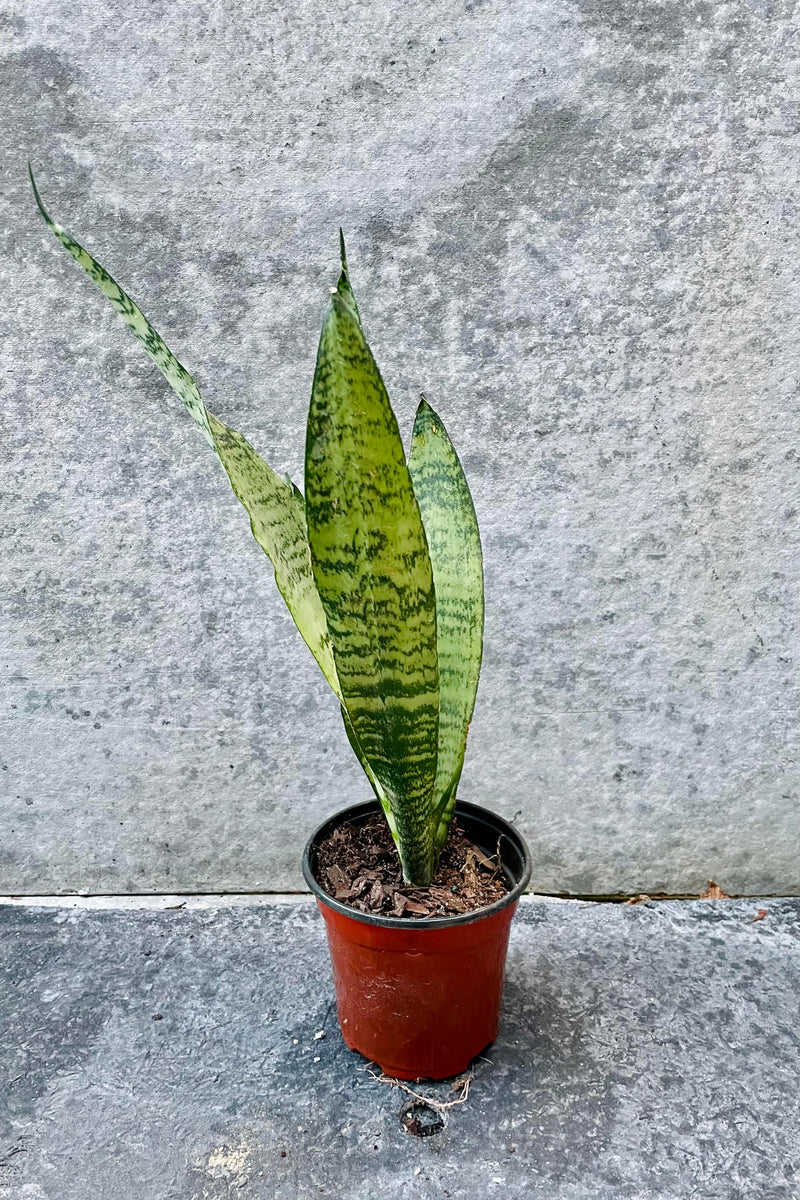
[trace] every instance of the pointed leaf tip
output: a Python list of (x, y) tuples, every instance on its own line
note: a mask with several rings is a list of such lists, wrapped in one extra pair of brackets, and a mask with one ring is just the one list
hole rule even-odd
[(52, 220), (45, 208), (38, 189), (33, 172), (30, 158), (28, 158), (27, 163), (28, 174), (37, 206), (42, 216), (48, 224), (52, 224)]
[(420, 398), (417, 409), (416, 415), (417, 419), (422, 418), (426, 418), (435, 416), (434, 411), (428, 402), (424, 394), (420, 393)]
[[(336, 288), (332, 290), (332, 305), (338, 300), (343, 307), (350, 309), (350, 315), (354, 316), (360, 327), (361, 322), (357, 304), (350, 282), (347, 264), (343, 233), (340, 227), (341, 271)], [(326, 321), (330, 318), (330, 311), (326, 319)]]
[(347, 266), (345, 242), (342, 227), (339, 227), (339, 236), (340, 256), (341, 268), (344, 273), (347, 273)]
[(426, 399), (424, 395), (421, 394), (415, 417), (414, 428), (414, 435), (422, 435), (427, 432), (437, 432), (443, 428), (442, 422), (435, 411)]

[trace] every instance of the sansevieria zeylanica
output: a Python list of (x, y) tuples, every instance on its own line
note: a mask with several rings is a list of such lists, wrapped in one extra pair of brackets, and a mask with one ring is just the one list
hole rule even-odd
[(248, 513), (252, 532), (273, 566), (276, 582), (298, 629), (339, 701), (348, 738), (386, 815), (408, 884), (428, 884), (452, 818), (479, 678), (483, 627), (482, 559), (477, 520), (463, 469), (440, 419), (423, 397), (418, 407), (408, 460), (382, 378), (366, 339), (349, 277), (343, 237), (340, 232), (341, 271), (323, 322), (309, 407), (305, 454), (305, 495), (286, 477), (273, 472), (243, 436), (207, 410), (195, 382), (137, 306), (105, 269), (47, 213), (30, 171), (36, 203), (49, 228), (112, 303), (180, 399), (221, 462), (234, 491)]

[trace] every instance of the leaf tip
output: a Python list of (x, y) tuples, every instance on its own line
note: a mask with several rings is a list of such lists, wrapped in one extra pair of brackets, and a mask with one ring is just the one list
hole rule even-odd
[(430, 405), (424, 395), (425, 394), (421, 394), (415, 418), (414, 429), (414, 435), (420, 435), (428, 431), (435, 433), (442, 429), (442, 424), (436, 413)]
[(346, 275), (348, 270), (347, 265), (346, 252), (344, 236), (342, 227), (340, 225), (339, 230), (340, 264), (342, 272)]
[(34, 196), (35, 201), (42, 217), (55, 234), (60, 237), (64, 232), (63, 227), (52, 218), (46, 209), (40, 195), (34, 176), (30, 159), (27, 159), (27, 165), (28, 173)]
[(49, 216), (43, 204), (35, 179), (30, 158), (27, 158), (27, 170), (36, 203), (42, 215), (46, 221), (50, 222)]

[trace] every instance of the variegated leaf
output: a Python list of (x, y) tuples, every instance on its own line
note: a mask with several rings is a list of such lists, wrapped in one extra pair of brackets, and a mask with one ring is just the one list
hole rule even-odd
[(315, 578), (325, 611), (344, 702), (363, 753), (387, 794), (396, 821), (401, 859), (406, 880), (417, 885), (428, 882), (433, 860), (432, 790), (436, 771), (438, 724), (438, 684), (435, 595), (425, 535), (389, 397), (350, 302), (337, 291), (332, 297), (320, 340), (307, 429), (305, 480), (307, 524)]
[(188, 410), (206, 439), (221, 459), (233, 489), (248, 513), (253, 534), (273, 565), (277, 585), (300, 632), (338, 698), (342, 701), (323, 610), (313, 577), (305, 525), (303, 496), (290, 481), (277, 475), (260, 457), (241, 434), (227, 426), (207, 410), (194, 380), (170, 350), (136, 304), (97, 261), (46, 212), (29, 167), (31, 181), (39, 209), (49, 228), (110, 300)]
[(209, 427), (205, 406), (193, 379), (169, 349), (138, 307), (99, 263), (49, 215), (43, 204), (29, 162), (28, 167), (30, 180), (39, 211), (52, 232), (112, 303), (185, 406), (210, 445), (216, 450), (213, 436)]
[(346, 708), (342, 704), (341, 714), (349, 743), (367, 777), (380, 804), (394, 841), (399, 850), (399, 840), (397, 826), (391, 804), (384, 788), (375, 775), (369, 762), (359, 742)]
[(336, 290), (341, 297), (351, 308), (360, 326), (361, 324), (360, 316), (354, 293), (351, 286), (347, 262), (345, 242), (341, 227), (339, 231), (340, 253), (341, 271)]
[[(252, 533), (272, 563), (278, 587), (301, 634), (341, 704), (343, 700), (335, 668), (326, 621), (313, 576), (305, 524), (305, 502), (302, 494), (287, 476), (281, 478), (264, 461), (242, 435), (216, 418), (206, 407), (195, 382), (138, 307), (110, 275), (74, 238), (52, 219), (43, 204), (29, 164), (30, 178), (38, 208), (49, 228), (112, 303), (182, 401), (222, 463), (235, 493), (249, 514)], [(371, 769), (344, 712), (349, 740), (387, 816), (394, 837), (396, 833), (387, 796)], [(342, 273), (347, 276), (342, 239)]]
[(257, 453), (244, 437), (206, 410), (214, 444), (236, 495), (249, 515), (252, 534), (273, 564), (276, 583), (299, 630), (338, 699), (342, 699), (324, 613), (313, 576), (306, 530), (303, 498), (295, 486), (278, 476)]
[(482, 656), (484, 600), (481, 544), (473, 502), (460, 461), (440, 419), (423, 397), (419, 404), (412, 439), (409, 467), (428, 543), (436, 598), (440, 701), (438, 763), (434, 792), (437, 803), (437, 851), (444, 843), (455, 804), (457, 788), (463, 766), (467, 736), (475, 702)]

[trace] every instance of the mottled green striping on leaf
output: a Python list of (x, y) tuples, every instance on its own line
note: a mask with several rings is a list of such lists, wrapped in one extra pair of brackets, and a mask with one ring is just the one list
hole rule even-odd
[(227, 426), (211, 413), (206, 412), (216, 448), (234, 491), (249, 515), (252, 533), (274, 567), (276, 584), (301, 634), (337, 697), (342, 700), (324, 612), (314, 580), (306, 531), (303, 499), (298, 490), (270, 468), (241, 434)]
[(412, 439), (409, 467), (427, 538), (432, 567), (436, 599), (440, 702), (438, 764), (434, 792), (438, 805), (437, 849), (443, 845), (454, 807), (478, 685), (482, 653), (484, 606), (482, 555), (476, 514), (463, 469), (441, 420), (423, 397), (418, 408)]
[[(353, 517), (350, 543), (330, 537), (339, 500), (323, 487), (317, 494), (318, 546), (324, 551), (312, 572), (303, 496), (290, 480), (276, 475), (242, 436), (207, 411), (195, 382), (137, 306), (107, 271), (45, 211), (29, 166), (31, 182), (39, 210), (50, 229), (113, 304), (191, 414), (207, 441), (219, 456), (234, 490), (250, 516), (252, 532), (272, 563), (279, 588), (300, 631), (340, 702), (348, 737), (388, 817), (409, 879), (426, 883), (433, 856), (433, 783), (435, 776), (438, 717), (435, 598), (425, 538), (386, 392), (360, 330), (360, 317), (349, 279), (342, 236), (340, 288), (325, 322), (315, 378), (318, 426), (309, 440), (311, 459), (332, 435), (331, 414), (339, 425), (334, 439), (341, 474), (336, 487)], [(326, 605), (335, 614), (338, 634), (336, 655), (347, 680), (347, 693), (340, 685), (323, 605), (317, 589), (317, 570), (330, 585)], [(361, 434), (371, 437), (377, 430), (379, 455), (371, 457), (373, 445), (349, 479), (346, 467)], [(378, 512), (376, 526), (367, 537), (364, 524)], [(357, 623), (366, 618), (361, 634)]]
[(39, 211), (52, 232), (110, 300), (188, 410), (208, 442), (215, 449), (214, 440), (208, 425), (205, 407), (193, 379), (169, 349), (138, 307), (100, 264), (48, 214), (41, 199), (29, 164), (29, 176)]
[(309, 415), (306, 448), (306, 514), (314, 573), (328, 623), (341, 690), (356, 736), (374, 773), (386, 791), (396, 821), (404, 873), (411, 883), (427, 883), (433, 860), (432, 791), (436, 769), (438, 726), (438, 683), (435, 598), (427, 544), (395, 420), (381, 376), (350, 304), (336, 292), (332, 297), (320, 340)]
[(342, 704), (341, 714), (349, 742), (365, 773), (382, 808), (394, 841), (398, 845), (398, 835), (396, 823), (389, 800), (384, 789), (375, 775), (362, 749), (352, 725), (346, 708)]
[(303, 496), (290, 480), (281, 478), (264, 462), (243, 436), (223, 423), (207, 410), (194, 380), (175, 357), (132, 299), (116, 283), (104, 268), (52, 219), (44, 208), (31, 172), (31, 180), (39, 209), (51, 230), (114, 305), (189, 411), (208, 442), (219, 456), (234, 490), (249, 515), (253, 534), (273, 565), (277, 585), (302, 636), (341, 703), (342, 699), (323, 610), (313, 577), (305, 525)]

